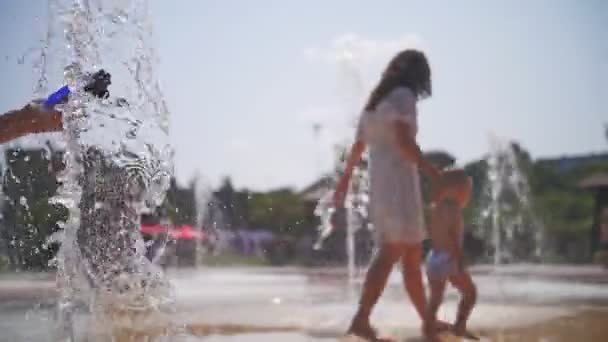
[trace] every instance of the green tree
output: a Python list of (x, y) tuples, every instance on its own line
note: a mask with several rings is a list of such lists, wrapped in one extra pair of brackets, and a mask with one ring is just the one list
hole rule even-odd
[(172, 223), (178, 225), (186, 224), (191, 225), (196, 225), (196, 203), (193, 183), (188, 187), (180, 187), (175, 178), (173, 178), (170, 183), (170, 187), (167, 193), (163, 206), (163, 210), (167, 215)]
[(7, 168), (3, 178), (3, 191), (5, 196), (3, 208), (3, 224), (1, 232), (1, 236), (5, 243), (12, 268), (20, 269), (45, 269), (57, 250), (57, 245), (48, 241), (51, 234), (59, 230), (58, 221), (66, 221), (68, 213), (66, 208), (58, 204), (49, 204), (49, 199), (55, 195), (58, 186), (55, 175), (61, 155), (52, 151), (50, 155), (47, 150), (29, 150), (15, 149), (6, 151)]
[(583, 164), (565, 171), (560, 171), (550, 163), (544, 162), (538, 162), (534, 165), (533, 180), (533, 188), (535, 195), (535, 208), (546, 228), (547, 257), (552, 260), (573, 262), (580, 261), (587, 261), (591, 258), (589, 237), (593, 219), (594, 201), (592, 194), (582, 189), (578, 185), (584, 178), (599, 172), (608, 172), (608, 161)]
[(306, 209), (304, 200), (296, 193), (290, 189), (281, 189), (264, 193), (253, 193), (249, 202), (250, 224), (255, 228), (262, 228), (269, 229), (277, 233), (284, 234), (298, 235), (304, 233), (302, 229), (310, 227), (305, 225), (306, 215)]

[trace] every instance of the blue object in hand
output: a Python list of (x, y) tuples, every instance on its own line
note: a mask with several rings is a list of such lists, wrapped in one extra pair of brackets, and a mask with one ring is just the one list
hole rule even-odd
[[(85, 75), (87, 83), (84, 87), (84, 91), (89, 93), (96, 97), (102, 98), (106, 98), (110, 95), (107, 89), (111, 82), (111, 75), (102, 69), (94, 73)], [(52, 94), (44, 101), (43, 105), (47, 108), (51, 109), (58, 104), (66, 100), (71, 93), (70, 86), (66, 85), (61, 88)]]
[(44, 106), (48, 108), (52, 108), (59, 103), (60, 103), (66, 99), (69, 95), (71, 91), (67, 85), (66, 85), (61, 88), (49, 96), (44, 103)]

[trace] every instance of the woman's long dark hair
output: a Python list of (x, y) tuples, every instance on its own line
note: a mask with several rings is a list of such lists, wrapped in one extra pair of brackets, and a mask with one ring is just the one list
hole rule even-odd
[(430, 96), (432, 92), (431, 81), (431, 71), (426, 56), (421, 52), (417, 50), (404, 50), (396, 55), (390, 62), (384, 72), (380, 81), (376, 87), (372, 92), (365, 107), (367, 111), (375, 110), (376, 106), (393, 90), (398, 87), (406, 87), (413, 91), (417, 98), (422, 98)]

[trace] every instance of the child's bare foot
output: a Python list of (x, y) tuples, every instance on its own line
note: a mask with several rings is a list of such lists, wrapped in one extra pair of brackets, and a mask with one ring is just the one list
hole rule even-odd
[(452, 327), (451, 331), (453, 335), (467, 339), (474, 340), (480, 340), (480, 338), (479, 337), (468, 330), (467, 330), (466, 326), (458, 324), (457, 324)]

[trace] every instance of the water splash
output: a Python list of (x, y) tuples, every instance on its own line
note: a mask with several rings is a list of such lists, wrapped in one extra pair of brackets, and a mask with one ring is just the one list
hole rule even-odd
[[(161, 271), (146, 259), (143, 241), (139, 232), (139, 219), (143, 208), (155, 208), (162, 202), (172, 173), (172, 151), (168, 142), (168, 111), (154, 71), (156, 62), (151, 43), (152, 33), (146, 0), (121, 1), (95, 0), (55, 0), (49, 2), (48, 35), (42, 58), (39, 88), (45, 88), (58, 65), (65, 65), (63, 79), (74, 91), (67, 103), (58, 108), (64, 112), (65, 161), (66, 167), (60, 178), (62, 185), (55, 201), (67, 207), (70, 215), (59, 238), (62, 244), (57, 257), (58, 285), (60, 291), (58, 340), (74, 340), (73, 329), (76, 303), (83, 301), (93, 314), (92, 322), (101, 334), (110, 333), (119, 321), (114, 315), (119, 312), (142, 313), (149, 319), (150, 313), (171, 311), (173, 299), (172, 290)], [(114, 76), (111, 92), (124, 95), (103, 100), (95, 98), (81, 90), (87, 74), (103, 67)]]
[(492, 241), (493, 251), (493, 261), (495, 265), (510, 261), (521, 261), (538, 260), (542, 254), (542, 246), (544, 227), (534, 213), (531, 202), (532, 197), (527, 177), (520, 164), (520, 159), (513, 144), (492, 136), (490, 140), (490, 153), (487, 159), (487, 175), (482, 202), (486, 206), (482, 208), (480, 223), (481, 233), (487, 241)]

